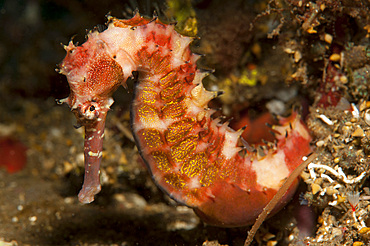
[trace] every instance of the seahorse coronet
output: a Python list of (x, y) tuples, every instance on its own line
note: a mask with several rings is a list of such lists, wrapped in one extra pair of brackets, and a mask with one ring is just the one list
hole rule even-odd
[[(85, 180), (79, 196), (81, 202), (89, 204), (100, 190), (99, 175), (106, 114), (113, 102), (111, 98), (114, 91), (121, 85), (125, 86), (126, 80), (131, 77), (133, 71), (139, 71), (138, 80), (134, 87), (133, 100), (131, 104), (131, 125), (136, 144), (157, 185), (173, 199), (192, 208), (206, 223), (227, 227), (242, 226), (251, 224), (280, 187), (282, 182), (301, 162), (301, 158), (310, 152), (310, 135), (296, 112), (291, 117), (279, 120), (281, 124), (274, 129), (277, 133), (277, 143), (270, 148), (261, 148), (257, 154), (248, 151), (244, 156), (239, 153), (244, 149), (240, 144), (241, 133), (244, 129), (235, 131), (218, 119), (211, 119), (214, 110), (208, 108), (208, 102), (221, 93), (204, 89), (202, 79), (210, 73), (197, 68), (196, 62), (202, 56), (192, 53), (190, 45), (194, 38), (184, 36), (176, 32), (173, 25), (163, 23), (158, 18), (148, 19), (136, 13), (133, 18), (126, 20), (108, 17), (108, 28), (102, 32), (94, 31), (89, 33), (87, 41), (79, 47), (70, 42), (65, 48), (67, 54), (60, 66), (60, 72), (67, 77), (71, 90), (69, 97), (63, 100), (73, 109), (80, 123), (85, 126)], [(295, 183), (283, 200), (288, 200), (292, 195), (297, 182)]]

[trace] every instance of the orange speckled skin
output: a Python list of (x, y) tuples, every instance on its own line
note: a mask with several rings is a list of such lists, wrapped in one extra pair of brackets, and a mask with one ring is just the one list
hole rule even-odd
[[(131, 106), (131, 120), (134, 137), (141, 155), (149, 168), (156, 183), (169, 195), (177, 201), (193, 208), (200, 217), (209, 224), (226, 227), (250, 225), (277, 191), (286, 177), (301, 163), (302, 157), (310, 152), (310, 137), (306, 128), (295, 112), (290, 118), (280, 120), (280, 125), (274, 127), (277, 137), (277, 143), (254, 153), (247, 153), (239, 146), (241, 131), (235, 131), (216, 119), (211, 119), (212, 111), (207, 106), (209, 101), (217, 96), (217, 92), (211, 92), (204, 89), (201, 81), (207, 74), (197, 69), (196, 62), (199, 56), (192, 53), (189, 46), (192, 39), (179, 34), (174, 30), (174, 26), (165, 24), (155, 19), (149, 20), (137, 14), (130, 20), (122, 20), (111, 18), (108, 29), (101, 33), (90, 33), (88, 39), (82, 46), (76, 47), (71, 43), (66, 48), (68, 53), (59, 70), (66, 75), (71, 87), (71, 95), (65, 100), (75, 112), (80, 122), (90, 134), (85, 140), (85, 167), (88, 171), (85, 175), (85, 182), (79, 196), (81, 201), (86, 203), (91, 202), (101, 187), (98, 183), (105, 115), (113, 101), (110, 97), (119, 85), (123, 85), (133, 71), (140, 71)], [(296, 181), (283, 199), (280, 207), (291, 197), (297, 185)]]

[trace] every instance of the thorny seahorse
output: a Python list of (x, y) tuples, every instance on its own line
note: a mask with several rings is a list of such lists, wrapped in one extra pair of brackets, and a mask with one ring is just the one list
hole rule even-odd
[[(112, 94), (121, 85), (126, 86), (126, 80), (131, 77), (134, 70), (139, 72), (138, 81), (135, 85), (133, 100), (131, 106), (131, 124), (134, 137), (140, 153), (148, 167), (156, 184), (173, 199), (192, 208), (206, 223), (226, 227), (242, 226), (252, 224), (263, 208), (276, 193), (282, 183), (302, 161), (302, 157), (310, 152), (310, 134), (297, 113), (293, 112), (289, 118), (281, 118), (278, 126), (274, 126), (273, 130), (276, 134), (277, 142), (257, 152), (246, 151), (240, 143), (245, 142), (240, 136), (244, 129), (235, 131), (217, 119), (212, 119), (213, 110), (207, 107), (209, 101), (218, 96), (217, 92), (208, 91), (203, 87), (202, 80), (208, 73), (197, 69), (196, 62), (200, 56), (191, 52), (190, 45), (193, 39), (177, 33), (173, 24), (164, 24), (156, 18), (150, 20), (136, 13), (133, 18), (126, 20), (109, 17), (109, 26), (104, 32), (93, 31), (89, 33), (87, 41), (80, 46), (75, 46), (72, 41), (65, 48), (67, 55), (59, 66), (59, 71), (67, 77), (70, 87), (70, 96), (60, 101), (67, 103), (85, 129), (84, 155), (85, 159), (85, 177), (82, 189), (79, 194), (79, 200), (83, 203), (90, 203), (101, 189), (99, 178), (99, 168), (102, 158), (102, 146), (106, 114), (113, 102)], [(282, 207), (295, 191), (298, 181), (294, 182), (275, 212)]]

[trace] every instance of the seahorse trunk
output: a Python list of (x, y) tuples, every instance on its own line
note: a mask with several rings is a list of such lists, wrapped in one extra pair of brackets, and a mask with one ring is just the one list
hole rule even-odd
[[(101, 33), (94, 32), (89, 34), (87, 42), (77, 48), (70, 44), (66, 51), (74, 51), (66, 57), (61, 66), (61, 72), (67, 75), (71, 88), (71, 94), (67, 101), (72, 109), (76, 109), (78, 117), (88, 117), (86, 109), (94, 102), (95, 117), (79, 121), (86, 126), (86, 131), (92, 131), (93, 127), (102, 134), (104, 120), (93, 124), (94, 120), (105, 114), (111, 103), (110, 96), (119, 85), (123, 85), (133, 71), (139, 71), (139, 78), (134, 90), (134, 97), (131, 106), (131, 123), (135, 140), (141, 155), (152, 174), (153, 178), (160, 188), (177, 201), (193, 208), (200, 217), (210, 224), (227, 227), (240, 226), (251, 224), (263, 208), (277, 191), (286, 177), (300, 164), (302, 157), (310, 152), (310, 135), (296, 112), (289, 118), (280, 120), (280, 126), (275, 126), (273, 130), (277, 136), (277, 142), (259, 148), (256, 153), (246, 152), (241, 145), (241, 130), (235, 131), (211, 116), (214, 111), (208, 108), (208, 102), (219, 94), (205, 90), (201, 80), (208, 74), (197, 69), (196, 62), (200, 56), (192, 53), (189, 46), (193, 39), (181, 35), (176, 32), (173, 25), (167, 25), (155, 19), (151, 20), (145, 19), (138, 14), (129, 20), (120, 20), (110, 17), (108, 29)], [(85, 183), (80, 195), (81, 200), (90, 202), (98, 188), (96, 172), (99, 165), (89, 166), (89, 159), (98, 164), (101, 153), (101, 142), (87, 142), (85, 144), (86, 171)], [(294, 191), (297, 181), (285, 197), (283, 202), (290, 198)], [(96, 134), (89, 136), (98, 141)], [(95, 188), (89, 189), (91, 182)]]

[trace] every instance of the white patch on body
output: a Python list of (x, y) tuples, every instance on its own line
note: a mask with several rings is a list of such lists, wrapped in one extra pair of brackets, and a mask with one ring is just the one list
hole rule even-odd
[(201, 188), (199, 176), (195, 176), (195, 177), (189, 179), (188, 185), (187, 183), (189, 189), (191, 190), (192, 189)]
[(279, 150), (276, 154), (272, 155), (266, 155), (266, 157), (258, 161), (256, 160), (252, 162), (252, 170), (255, 171), (257, 179), (257, 183), (263, 187), (270, 188), (278, 190), (281, 185), (283, 180), (288, 177), (290, 173), (288, 168), (285, 162), (285, 155), (283, 150)]

